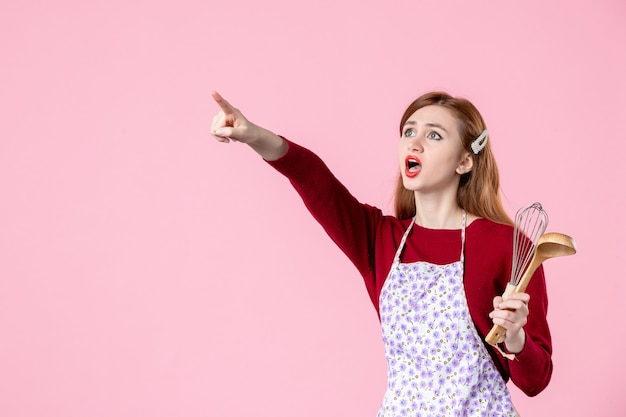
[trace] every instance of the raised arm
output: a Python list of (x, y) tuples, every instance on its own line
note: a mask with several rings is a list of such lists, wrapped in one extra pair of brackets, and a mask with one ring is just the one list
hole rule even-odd
[(376, 287), (373, 265), (373, 252), (377, 226), (383, 219), (382, 213), (379, 209), (360, 203), (338, 180), (318, 156), (309, 150), (285, 139), (247, 120), (240, 111), (235, 108), (217, 93), (213, 91), (212, 96), (221, 109), (213, 120), (211, 133), (218, 141), (226, 143), (236, 141), (248, 144), (252, 148), (279, 172), (286, 176), (302, 198), (307, 208), (332, 239), (349, 258), (365, 278), (370, 295), (375, 301)]
[(267, 161), (273, 161), (278, 159), (286, 153), (288, 146), (286, 142), (280, 137), (272, 132), (253, 123), (246, 119), (240, 111), (235, 108), (218, 93), (213, 90), (212, 97), (219, 106), (221, 110), (214, 116), (211, 129), (211, 134), (219, 141), (225, 143), (232, 141), (236, 141), (247, 144), (249, 146)]

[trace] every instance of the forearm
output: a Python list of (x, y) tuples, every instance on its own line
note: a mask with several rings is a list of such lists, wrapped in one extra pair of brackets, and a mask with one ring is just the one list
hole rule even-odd
[(288, 151), (285, 156), (274, 161), (269, 160), (270, 165), (287, 177), (302, 199), (306, 207), (327, 233), (348, 257), (362, 274), (371, 269), (370, 260), (370, 252), (377, 224), (382, 220), (382, 212), (375, 208), (360, 203), (337, 179), (319, 157), (309, 150), (292, 142), (288, 142)]
[(257, 139), (248, 143), (248, 145), (264, 159), (267, 161), (274, 161), (286, 154), (288, 147), (288, 145), (284, 139), (270, 131), (264, 128), (258, 127), (259, 131)]
[[(511, 380), (530, 397), (536, 395), (547, 386), (551, 378), (553, 367), (551, 356), (552, 352), (551, 336), (546, 318), (548, 305), (543, 268), (539, 268), (527, 289), (530, 296), (528, 322), (522, 329), (525, 339), (522, 348), (516, 355), (516, 359), (509, 361)], [(514, 352), (513, 346), (507, 344), (507, 348)]]
[(516, 355), (515, 359), (509, 362), (510, 377), (515, 384), (527, 395), (532, 397), (538, 394), (546, 388), (551, 378), (553, 367), (550, 353), (546, 348), (529, 337), (522, 351)]

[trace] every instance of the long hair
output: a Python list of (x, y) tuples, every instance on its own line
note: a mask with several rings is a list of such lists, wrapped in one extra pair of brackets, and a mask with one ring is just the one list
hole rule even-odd
[[(473, 214), (502, 224), (514, 224), (503, 207), (500, 196), (500, 184), (498, 170), (489, 140), (484, 148), (476, 155), (471, 149), (471, 144), (486, 128), (484, 120), (474, 105), (464, 98), (455, 98), (444, 92), (431, 92), (421, 96), (411, 103), (402, 116), (400, 124), (400, 136), (407, 120), (414, 112), (423, 107), (431, 105), (437, 105), (449, 109), (458, 121), (458, 127), (464, 150), (469, 151), (473, 160), (473, 167), (471, 171), (461, 176), (457, 193), (457, 201), (460, 207)], [(414, 192), (404, 188), (401, 173), (398, 180), (395, 196), (395, 213), (397, 218), (404, 219), (414, 217), (416, 210)]]

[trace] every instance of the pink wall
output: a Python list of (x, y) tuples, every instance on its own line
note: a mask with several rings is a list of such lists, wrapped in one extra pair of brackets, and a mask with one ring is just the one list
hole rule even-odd
[(575, 236), (580, 250), (576, 256), (546, 262), (556, 365), (552, 383), (545, 392), (532, 399), (511, 388), (522, 416), (620, 416), (625, 362), (623, 358), (624, 227), (625, 82), (626, 6), (619, 0), (565, 2), (427, 1), (320, 1), (309, 4), (288, 0), (253, 1), (178, 0), (5, 1), (0, 4), (0, 416), (143, 416), (374, 416), (384, 391), (386, 374), (379, 325), (358, 274), (311, 219), (286, 181), (240, 144), (222, 145), (209, 138), (210, 120), (217, 108), (210, 100), (209, 91), (217, 89), (254, 120), (315, 150), (359, 199), (388, 210), (396, 171), (396, 125), (407, 103), (426, 90), (443, 89), (472, 99), (486, 118), (499, 162), (509, 211), (537, 200), (550, 212), (550, 229)]

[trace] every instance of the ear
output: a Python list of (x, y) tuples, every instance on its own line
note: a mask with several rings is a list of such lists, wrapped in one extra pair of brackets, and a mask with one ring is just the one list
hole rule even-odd
[(470, 152), (464, 152), (464, 153), (460, 162), (456, 169), (456, 172), (460, 175), (466, 174), (467, 173), (471, 171), (473, 167), (473, 158)]

